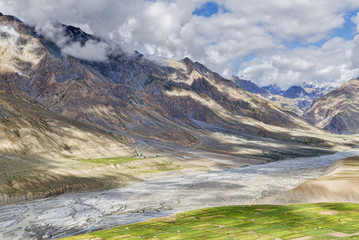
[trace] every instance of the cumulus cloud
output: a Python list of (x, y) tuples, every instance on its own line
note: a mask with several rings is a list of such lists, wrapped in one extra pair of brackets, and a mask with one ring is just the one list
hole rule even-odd
[[(207, 17), (191, 14), (209, 1), (203, 0), (159, 0), (155, 1), (139, 0), (0, 0), (0, 5), (5, 13), (16, 15), (49, 35), (54, 37), (59, 45), (66, 40), (60, 37), (58, 30), (52, 28), (47, 23), (56, 20), (63, 23), (77, 26), (104, 39), (118, 42), (123, 50), (130, 52), (134, 50), (147, 54), (179, 59), (187, 56), (228, 77), (239, 71), (240, 75), (262, 84), (277, 83), (283, 87), (291, 83), (299, 83), (303, 81), (324, 82), (338, 82), (347, 77), (353, 77), (358, 66), (356, 56), (359, 51), (358, 40), (347, 40), (336, 38), (333, 34), (334, 30), (342, 27), (345, 22), (346, 12), (358, 10), (359, 4), (358, 0), (292, 0), (211, 0), (220, 6), (219, 11)], [(100, 60), (104, 58), (106, 46), (90, 42), (83, 46), (76, 44), (62, 47), (64, 52), (78, 57)], [(352, 17), (354, 23), (359, 24), (359, 15)], [(288, 43), (295, 43), (296, 47), (288, 47)], [(331, 50), (328, 46), (333, 46)]]
[(287, 88), (293, 85), (301, 85), (304, 81), (318, 84), (329, 83), (337, 85), (351, 78), (359, 75), (359, 69), (352, 64), (352, 51), (355, 47), (354, 41), (347, 41), (341, 38), (335, 37), (328, 41), (320, 47), (300, 47), (290, 50), (280, 51), (271, 56), (262, 56), (243, 64), (243, 69), (238, 73), (242, 78), (252, 79), (260, 85), (267, 85), (272, 83), (276, 83), (282, 87)]

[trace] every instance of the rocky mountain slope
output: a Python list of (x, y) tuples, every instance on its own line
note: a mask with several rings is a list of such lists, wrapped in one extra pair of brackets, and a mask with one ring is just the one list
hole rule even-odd
[(353, 79), (348, 81), (343, 84), (337, 89), (315, 100), (311, 108), (304, 114), (304, 118), (309, 122), (318, 127), (324, 129), (333, 133), (344, 134), (350, 134), (359, 133), (359, 101), (358, 103), (359, 95), (359, 79)]
[(89, 156), (95, 157), (104, 156), (111, 156), (115, 154), (132, 155), (133, 151), (130, 146), (134, 142), (129, 138), (121, 136), (116, 137), (104, 131), (99, 130), (89, 125), (77, 122), (51, 112), (37, 104), (33, 104), (16, 99), (0, 94), (0, 137), (1, 141), (0, 148), (0, 152), (4, 152), (47, 157), (72, 157), (79, 158)]
[(272, 94), (271, 92), (263, 87), (260, 87), (254, 83), (248, 80), (241, 79), (237, 77), (234, 77), (232, 80), (240, 87), (245, 90), (251, 93), (259, 94), (265, 97), (270, 96), (268, 95)]
[[(108, 52), (106, 61), (85, 61), (63, 53), (59, 47), (47, 38), (37, 33), (33, 29), (15, 18), (3, 16), (0, 19), (11, 31), (3, 32), (0, 61), (5, 63), (0, 68), (0, 92), (9, 96), (35, 102), (47, 109), (63, 116), (99, 127), (139, 137), (188, 146), (193, 146), (204, 142), (203, 137), (214, 131), (231, 132), (241, 136), (250, 134), (256, 136), (258, 132), (269, 137), (270, 126), (311, 130), (313, 128), (294, 115), (266, 100), (244, 91), (231, 81), (224, 78), (202, 65), (187, 58), (179, 61), (164, 59), (159, 64), (149, 60), (140, 54), (126, 55), (119, 51)], [(77, 28), (60, 25), (69, 43), (77, 42), (83, 46), (88, 41), (101, 41)]]

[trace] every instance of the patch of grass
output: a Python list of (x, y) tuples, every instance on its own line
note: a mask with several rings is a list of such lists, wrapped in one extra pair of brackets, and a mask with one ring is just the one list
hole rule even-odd
[[(339, 233), (347, 238), (354, 239), (359, 239), (359, 204), (337, 203), (321, 203), (319, 204), (297, 204), (281, 206), (269, 205), (237, 206), (229, 206), (223, 207), (202, 209), (178, 214), (169, 217), (153, 219), (145, 222), (117, 227), (87, 234), (66, 238), (68, 240), (93, 239), (206, 239), (274, 239), (278, 238), (285, 239), (305, 238), (316, 239), (336, 239), (335, 235)], [(335, 214), (324, 214), (328, 212), (332, 212)]]
[(106, 158), (88, 159), (77, 159), (77, 161), (94, 163), (99, 164), (113, 165), (127, 163), (132, 161), (144, 159), (145, 158), (133, 157), (113, 157), (111, 158)]

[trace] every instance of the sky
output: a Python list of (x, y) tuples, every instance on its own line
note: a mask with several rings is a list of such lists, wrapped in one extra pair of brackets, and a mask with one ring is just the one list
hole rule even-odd
[(215, 0), (211, 1), (201, 0), (43, 0), (0, 0), (0, 12), (16, 16), (25, 22), (34, 26), (40, 32), (57, 42), (64, 52), (85, 59), (102, 61), (106, 59), (106, 44), (99, 45), (94, 42), (90, 42), (84, 46), (77, 45), (65, 46), (62, 38), (52, 24), (56, 20), (65, 24), (77, 26), (87, 32), (118, 43), (127, 52), (137, 51), (150, 56), (158, 56), (177, 59), (188, 57), (203, 64), (230, 79), (234, 75), (250, 80), (261, 86), (272, 84), (276, 84), (283, 88), (308, 82), (309, 83), (338, 85), (351, 78), (359, 76), (359, 0)]

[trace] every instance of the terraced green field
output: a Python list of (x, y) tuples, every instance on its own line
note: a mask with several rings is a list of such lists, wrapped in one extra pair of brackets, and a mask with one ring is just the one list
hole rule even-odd
[(219, 239), (295, 239), (299, 240), (316, 239), (359, 239), (359, 204), (337, 203), (322, 203), (320, 204), (299, 204), (279, 206), (269, 205), (237, 206), (233, 206), (204, 209), (181, 213), (164, 218), (159, 218), (140, 223), (127, 225), (83, 235), (66, 238), (67, 240), (92, 239), (100, 240), (105, 239)]

